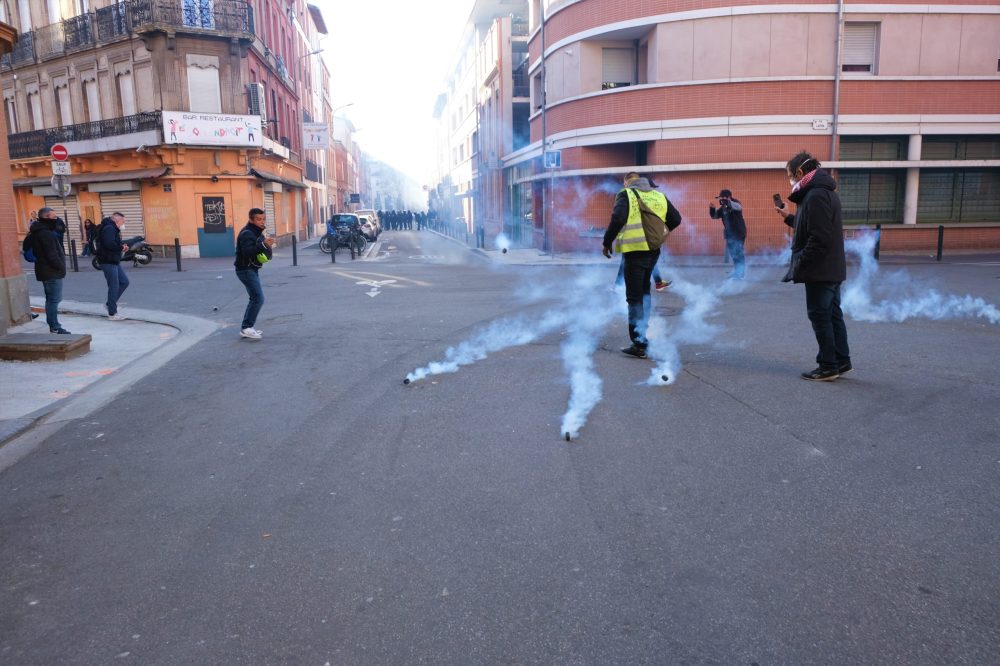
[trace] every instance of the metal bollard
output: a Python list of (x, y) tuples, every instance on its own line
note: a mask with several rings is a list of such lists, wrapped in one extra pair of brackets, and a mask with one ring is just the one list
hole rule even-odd
[(175, 238), (174, 241), (175, 254), (176, 264), (176, 268), (177, 272), (181, 272), (182, 270), (181, 250), (180, 245), (179, 238)]
[(877, 262), (879, 259), (880, 251), (881, 231), (881, 223), (876, 224), (876, 242), (874, 248), (874, 258)]
[(79, 272), (78, 260), (77, 255), (76, 246), (76, 242), (74, 239), (70, 239), (70, 245), (72, 262), (73, 272)]
[(292, 239), (292, 250), (293, 266), (297, 266), (297, 236), (293, 234)]
[(335, 255), (336, 255), (336, 234), (330, 235), (331, 263), (336, 263)]
[(944, 225), (939, 225), (938, 228), (937, 251), (936, 258), (937, 261), (941, 261), (943, 253), (944, 231), (945, 228)]

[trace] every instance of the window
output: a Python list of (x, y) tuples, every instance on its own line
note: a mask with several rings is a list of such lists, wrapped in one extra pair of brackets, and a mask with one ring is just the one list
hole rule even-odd
[(23, 33), (27, 33), (32, 31), (32, 25), (31, 8), (28, 0), (18, 0), (18, 13), (20, 24), (20, 31)]
[(72, 107), (70, 97), (68, 85), (64, 81), (55, 85), (55, 99), (61, 125), (66, 126), (74, 124), (73, 119)]
[(843, 221), (849, 224), (902, 223), (904, 190), (903, 183), (904, 171), (893, 171), (841, 170), (838, 179), (838, 191), (841, 197)]
[(84, 93), (83, 100), (86, 107), (86, 115), (89, 122), (95, 122), (102, 119), (98, 86), (95, 73), (91, 73), (85, 76), (83, 84)]
[(988, 136), (940, 136), (924, 137), (922, 148), (922, 159), (928, 160), (969, 159), (1000, 159), (1000, 138)]
[(845, 136), (840, 139), (840, 160), (846, 160), (872, 161), (879, 160), (903, 160), (907, 158), (908, 136)]
[(39, 130), (44, 129), (44, 124), (38, 89), (31, 90), (33, 91), (28, 91), (27, 96), (29, 104), (29, 109), (31, 113), (32, 126), (31, 130)]
[(122, 116), (130, 116), (136, 114), (136, 105), (132, 73), (130, 68), (124, 68), (116, 73), (117, 87), (119, 102), (119, 106)]
[(210, 29), (215, 27), (214, 16), (214, 0), (183, 0), (183, 21), (184, 25), (193, 27), (208, 28)]
[(879, 23), (846, 22), (844, 28), (842, 51), (842, 71), (847, 72), (876, 74), (876, 53), (878, 29)]
[(532, 81), (532, 105), (533, 109), (537, 110), (542, 108), (544, 101), (544, 94), (541, 74), (539, 73), (533, 76)]
[(921, 169), (920, 176), (917, 222), (930, 222), (934, 223), (992, 221), (1000, 218), (1000, 169), (970, 170), (951, 170)]
[(187, 54), (187, 79), (190, 110), (209, 113), (221, 113), (221, 94), (220, 90), (218, 56)]
[(17, 133), (19, 130), (15, 99), (13, 91), (4, 94), (4, 100), (8, 129), (11, 134)]
[(602, 53), (602, 90), (606, 90), (633, 85), (635, 82), (633, 77), (635, 68), (634, 50), (630, 48), (603, 48)]

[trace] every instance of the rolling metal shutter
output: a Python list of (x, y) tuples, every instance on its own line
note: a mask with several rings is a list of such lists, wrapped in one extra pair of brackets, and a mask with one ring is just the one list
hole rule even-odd
[(844, 23), (842, 71), (847, 72), (864, 72), (875, 73), (875, 52), (878, 23)]
[(79, 212), (76, 195), (65, 198), (65, 213), (64, 208), (63, 199), (59, 197), (49, 196), (44, 197), (44, 206), (49, 207), (56, 211), (57, 215), (63, 219), (67, 227), (67, 235), (64, 239), (66, 251), (69, 252), (70, 247), (69, 243), (70, 239), (75, 240), (77, 247), (77, 253), (82, 252), (81, 228), (82, 222)]
[(276, 235), (275, 218), (274, 192), (264, 192), (264, 206), (266, 218), (266, 231), (267, 235), (272, 237)]
[(625, 48), (603, 48), (602, 53), (602, 83), (605, 88), (609, 88), (632, 85), (634, 68), (633, 49)]
[(102, 218), (108, 216), (117, 211), (122, 213), (125, 217), (125, 223), (121, 231), (122, 238), (127, 238), (140, 235), (145, 236), (145, 231), (140, 193), (136, 192), (114, 193), (100, 193), (101, 212)]

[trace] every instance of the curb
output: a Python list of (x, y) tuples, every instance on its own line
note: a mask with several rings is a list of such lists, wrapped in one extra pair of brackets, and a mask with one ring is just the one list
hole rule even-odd
[[(0, 473), (36, 449), (43, 442), (70, 422), (88, 416), (111, 401), (130, 386), (160, 368), (173, 358), (182, 353), (222, 327), (217, 323), (197, 317), (170, 312), (129, 308), (129, 319), (175, 328), (179, 332), (175, 337), (136, 358), (113, 374), (94, 382), (77, 393), (47, 405), (19, 419), (22, 423), (15, 423), (11, 433), (0, 436)], [(60, 303), (60, 311), (69, 314), (106, 317), (103, 304), (67, 301)], [(45, 299), (34, 298), (40, 303)]]

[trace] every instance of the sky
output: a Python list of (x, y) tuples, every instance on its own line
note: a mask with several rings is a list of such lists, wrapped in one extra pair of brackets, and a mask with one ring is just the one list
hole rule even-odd
[(434, 104), (444, 85), (474, 0), (433, 0), (426, 2), (415, 0), (311, 0), (321, 10), (329, 33), (322, 41), (323, 55), (331, 72), (332, 106), (352, 105), (336, 113), (350, 119), (358, 131), (355, 138), (365, 152), (411, 176), (421, 184), (432, 184), (436, 173)]

